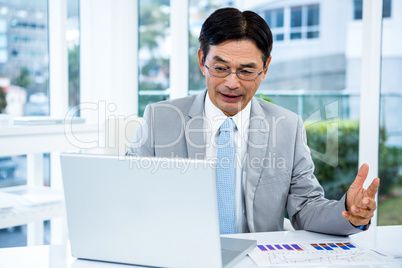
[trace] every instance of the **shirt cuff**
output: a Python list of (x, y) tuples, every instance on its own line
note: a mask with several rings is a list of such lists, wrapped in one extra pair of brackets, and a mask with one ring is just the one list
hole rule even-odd
[(362, 225), (360, 226), (356, 226), (357, 229), (364, 230), (365, 226), (366, 225)]

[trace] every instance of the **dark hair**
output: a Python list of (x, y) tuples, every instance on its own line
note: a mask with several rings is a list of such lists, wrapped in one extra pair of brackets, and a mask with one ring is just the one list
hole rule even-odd
[(205, 58), (209, 51), (210, 45), (217, 45), (228, 40), (234, 40), (238, 41), (243, 40), (249, 40), (255, 43), (255, 44), (262, 53), (262, 58), (265, 68), (265, 64), (271, 53), (273, 40), (271, 31), (265, 20), (256, 13), (252, 11), (246, 11), (242, 12), (235, 8), (223, 8), (217, 10), (211, 14), (203, 24), (199, 37), (200, 47), (203, 53), (202, 63), (205, 63)]

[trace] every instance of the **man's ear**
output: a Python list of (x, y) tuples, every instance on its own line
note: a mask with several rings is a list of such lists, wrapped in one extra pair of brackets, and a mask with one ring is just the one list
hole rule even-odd
[(201, 70), (201, 71), (205, 77), (205, 67), (203, 63), (202, 62), (204, 56), (202, 50), (200, 49), (199, 48), (198, 53), (199, 66)]
[(265, 64), (265, 68), (262, 75), (262, 79), (264, 79), (267, 73), (270, 62), (271, 62), (272, 56), (270, 56), (267, 60)]

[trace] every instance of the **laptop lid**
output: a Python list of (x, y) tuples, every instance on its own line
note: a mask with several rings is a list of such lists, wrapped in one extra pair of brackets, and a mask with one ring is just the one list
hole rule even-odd
[[(124, 160), (114, 156), (71, 154), (61, 154), (62, 171), (68, 224), (72, 255), (79, 258), (143, 265), (170, 267), (222, 267), (222, 263), (216, 188), (216, 171), (213, 163), (197, 160), (181, 159), (128, 157)], [(233, 264), (232, 260), (225, 260), (225, 263)], [(244, 246), (242, 254), (246, 254)]]

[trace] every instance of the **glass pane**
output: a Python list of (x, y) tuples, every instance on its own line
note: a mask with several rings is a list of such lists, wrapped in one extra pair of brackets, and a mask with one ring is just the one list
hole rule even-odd
[(169, 94), (169, 73), (170, 45), (169, 39), (170, 37), (170, 0), (139, 0), (139, 50), (138, 54), (139, 60), (139, 116), (142, 116), (144, 107), (149, 103), (168, 98)]
[(264, 18), (271, 29), (274, 28), (278, 28), (283, 27), (284, 21), (284, 13), (283, 9), (278, 9), (274, 10), (271, 10), (265, 11), (265, 18)]
[(379, 176), (381, 183), (379, 190), (378, 225), (402, 225), (402, 214), (400, 213), (402, 205), (402, 128), (400, 116), (402, 113), (402, 93), (401, 88), (402, 82), (402, 78), (400, 74), (402, 69), (402, 41), (394, 38), (399, 35), (399, 30), (402, 26), (402, 2), (396, 0), (392, 6), (392, 12), (393, 16), (392, 20), (387, 19), (382, 22), (382, 40), (381, 83), (380, 120), (379, 162)]
[(291, 27), (301, 27), (302, 25), (302, 7), (300, 6), (298, 7), (292, 7), (291, 10)]
[(272, 23), (272, 15), (273, 11), (271, 10), (266, 11), (264, 12), (265, 16), (265, 19), (270, 28), (274, 27)]
[(308, 5), (307, 20), (307, 24), (308, 26), (312, 26), (319, 25), (319, 5), (310, 5), (309, 7)]
[(391, 17), (391, 11), (392, 7), (391, 5), (392, 1), (390, 0), (383, 0), (383, 18), (387, 18)]
[[(6, 156), (0, 157), (0, 188), (23, 185), (27, 184), (27, 155), (19, 155), (17, 156)], [(21, 226), (15, 226), (8, 228), (0, 229), (0, 248), (5, 247), (27, 246), (27, 242), (26, 238), (27, 232), (26, 224)], [(50, 154), (43, 154), (43, 172), (44, 176), (43, 181), (44, 186), (50, 186)], [(7, 206), (12, 206), (12, 201), (6, 197), (2, 197), (2, 202), (4, 202), (8, 205), (4, 207), (4, 203), (0, 204), (0, 214), (4, 208), (5, 214), (10, 207)], [(49, 228), (45, 228), (44, 237), (44, 242), (48, 244), (49, 242)]]
[(4, 156), (0, 158), (0, 188), (12, 186), (25, 185), (26, 183), (27, 171), (26, 156)]
[(302, 37), (302, 36), (301, 32), (296, 32), (298, 33), (291, 33), (290, 38), (291, 39), (301, 39)]
[(314, 31), (312, 32), (307, 32), (307, 38), (309, 39), (313, 38), (317, 38), (319, 37), (319, 33), (318, 31)]
[(283, 27), (284, 23), (284, 13), (283, 9), (279, 9), (277, 10), (276, 11), (276, 27)]
[[(362, 19), (363, 4), (363, 0), (354, 0), (354, 19), (359, 20), (357, 19)], [(383, 18), (387, 18), (391, 17), (392, 4), (392, 0), (383, 0)]]
[[(69, 92), (69, 107), (71, 108), (77, 106), (80, 102), (80, 52), (80, 32), (79, 9), (79, 0), (68, 0), (67, 3), (68, 7), (67, 8), (68, 12), (66, 26), (67, 30), (66, 34), (68, 54), (68, 70)], [(79, 110), (77, 110), (77, 115), (79, 115)]]
[(284, 39), (284, 34), (276, 34), (275, 36), (275, 40), (278, 41), (283, 41)]
[(0, 10), (0, 86), (6, 93), (7, 106), (4, 111), (9, 114), (14, 116), (35, 115), (49, 115), (48, 75), (49, 71), (48, 64), (48, 51), (47, 0), (39, 0), (37, 1), (7, 1), (2, 4)]
[(363, 0), (354, 0), (354, 18), (355, 20), (359, 20), (362, 19), (363, 5)]
[(8, 228), (0, 229), (0, 248), (16, 247), (20, 247), (27, 246), (27, 225), (23, 225), (21, 226), (16, 226)]
[[(199, 46), (198, 37), (200, 33), (201, 27), (206, 18), (214, 11), (219, 8), (227, 6), (232, 6), (233, 1), (227, 0), (205, 1), (189, 0), (189, 94), (196, 94), (200, 91), (206, 89), (205, 79), (200, 70), (198, 63), (198, 58), (197, 53)], [(269, 12), (266, 14), (270, 14)]]
[[(0, 157), (0, 188), (12, 186), (24, 185), (26, 184), (27, 174), (26, 156), (7, 156), (3, 157)], [(8, 228), (0, 229), (0, 248), (7, 247), (27, 246), (26, 233), (26, 225), (22, 226), (16, 226)], [(8, 210), (1, 205), (0, 206), (0, 214), (2, 209)]]
[[(266, 77), (257, 92), (257, 97), (265, 98), (302, 116), (306, 127), (308, 144), (316, 167), (315, 174), (326, 192), (326, 197), (333, 199), (341, 198), (355, 178), (358, 168), (359, 113), (360, 87), (361, 72), (360, 67), (360, 55), (353, 54), (353, 49), (362, 33), (362, 27), (350, 27), (353, 18), (346, 16), (338, 16), (336, 20), (331, 19), (331, 11), (338, 10), (345, 13), (349, 12), (351, 2), (345, 1), (321, 1), (321, 5), (310, 5), (295, 7), (289, 7), (285, 2), (268, 0), (254, 7), (250, 4), (243, 8), (253, 10), (261, 14), (266, 10), (284, 9), (284, 14), (291, 14), (284, 20), (284, 33), (290, 32), (290, 39), (305, 39), (304, 42), (280, 42), (274, 41), (272, 53), (272, 60)], [(303, 18), (302, 14), (306, 14), (311, 19)], [(338, 43), (341, 39), (345, 43)]]

